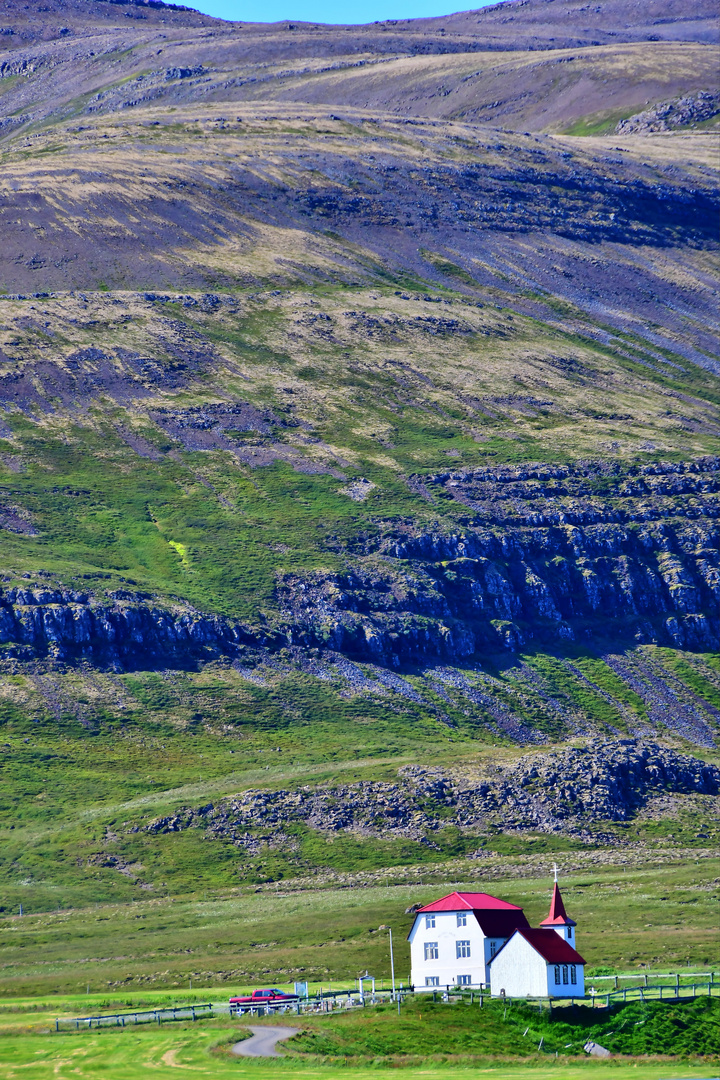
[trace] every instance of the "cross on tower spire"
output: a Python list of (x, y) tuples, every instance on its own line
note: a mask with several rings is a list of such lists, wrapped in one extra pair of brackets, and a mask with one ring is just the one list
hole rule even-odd
[(554, 879), (554, 883), (549, 915), (541, 924), (541, 927), (571, 927), (576, 925), (574, 920), (570, 919), (566, 912), (560, 891), (558, 881), (558, 868), (556, 863), (553, 864)]

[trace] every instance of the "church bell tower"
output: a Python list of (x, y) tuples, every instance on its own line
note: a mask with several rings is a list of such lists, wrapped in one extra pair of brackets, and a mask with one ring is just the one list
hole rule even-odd
[(567, 916), (557, 880), (557, 870), (555, 866), (555, 880), (549, 914), (540, 924), (541, 928), (553, 929), (567, 942), (574, 948), (575, 944), (575, 932), (576, 922)]

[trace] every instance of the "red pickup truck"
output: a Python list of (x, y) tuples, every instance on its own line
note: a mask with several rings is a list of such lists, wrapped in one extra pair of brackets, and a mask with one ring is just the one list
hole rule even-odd
[(297, 994), (288, 994), (276, 988), (254, 990), (251, 996), (232, 997), (228, 1000), (231, 1006), (240, 1007), (253, 1005), (272, 1004), (286, 1002), (295, 1002), (299, 999)]

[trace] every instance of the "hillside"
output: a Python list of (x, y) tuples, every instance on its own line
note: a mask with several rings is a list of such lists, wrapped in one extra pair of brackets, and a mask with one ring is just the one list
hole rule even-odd
[[(720, 106), (715, 79), (712, 5), (524, 0), (440, 19), (342, 27), (222, 23), (177, 5), (48, 0), (41, 11), (11, 0), (4, 6), (0, 58), (0, 417), (0, 713), (4, 727), (4, 908), (28, 910), (213, 887), (486, 857), (483, 853), (616, 852), (632, 834), (647, 859), (668, 843), (714, 852), (720, 707), (720, 461), (715, 132)], [(586, 791), (588, 769), (604, 796)]]
[[(177, 105), (284, 101), (385, 111), (402, 115), (467, 121), (525, 131), (608, 131), (656, 101), (692, 100), (683, 124), (711, 122), (718, 112), (715, 54), (719, 34), (713, 0), (667, 3), (612, 0), (593, 6), (577, 0), (516, 0), (442, 19), (400, 20), (366, 26), (328, 26), (300, 23), (257, 24), (221, 22), (177, 5), (127, 0), (48, 0), (39, 12), (20, 0), (6, 0), (3, 11), (0, 87), (3, 105), (2, 132), (68, 116), (114, 113), (154, 103), (168, 109)], [(712, 95), (711, 110), (695, 105), (697, 93)]]

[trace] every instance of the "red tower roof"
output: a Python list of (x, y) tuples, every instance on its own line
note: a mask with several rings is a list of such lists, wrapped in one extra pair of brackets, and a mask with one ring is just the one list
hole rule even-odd
[(557, 881), (555, 881), (554, 888), (549, 913), (546, 919), (542, 921), (541, 926), (546, 927), (559, 926), (561, 925), (574, 926), (578, 924), (567, 916)]
[(456, 891), (430, 904), (418, 909), (418, 914), (423, 913), (448, 911), (447, 912), (470, 910), (479, 911), (495, 910), (512, 911), (522, 911), (521, 907), (509, 903), (485, 893), (472, 893)]

